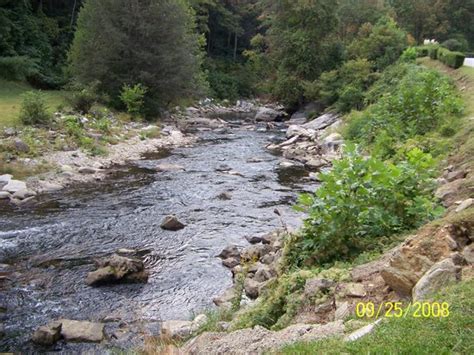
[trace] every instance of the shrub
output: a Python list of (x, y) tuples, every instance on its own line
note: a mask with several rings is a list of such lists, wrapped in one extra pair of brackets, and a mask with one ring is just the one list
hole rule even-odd
[(95, 92), (95, 89), (91, 87), (87, 88), (80, 88), (76, 86), (73, 92), (66, 97), (67, 101), (71, 106), (73, 110), (83, 113), (89, 113), (93, 106), (97, 101), (97, 96)]
[(452, 68), (457, 69), (463, 66), (465, 60), (465, 56), (463, 53), (459, 52), (453, 52), (449, 50), (444, 48), (440, 48), (438, 51), (438, 59), (443, 63), (448, 66)]
[(461, 43), (459, 40), (452, 38), (454, 39), (449, 39), (445, 41), (440, 45), (445, 48), (446, 48), (451, 51), (457, 51), (462, 52), (466, 50), (467, 49), (465, 44)]
[(38, 91), (30, 91), (23, 94), (22, 97), (23, 101), (21, 105), (20, 114), (20, 118), (22, 123), (26, 125), (46, 125), (51, 122), (51, 117), (47, 110), (45, 99), (42, 93)]
[(416, 47), (416, 49), (417, 57), (422, 58), (420, 57), (425, 57), (429, 56), (429, 46), (418, 46), (420, 47)]
[(400, 58), (402, 62), (415, 62), (417, 57), (418, 57), (418, 53), (417, 48), (413, 47), (409, 47), (403, 52)]
[(147, 92), (147, 88), (140, 84), (133, 85), (135, 86), (123, 85), (121, 93), (120, 98), (127, 108), (127, 112), (134, 117), (139, 117), (143, 114), (144, 99)]
[(437, 45), (430, 45), (428, 49), (428, 54), (431, 59), (436, 60), (438, 59), (438, 49), (441, 48)]
[[(382, 97), (360, 115), (350, 116), (345, 132), (347, 138), (367, 146), (376, 146), (381, 157), (390, 157), (397, 148), (397, 143), (418, 135), (424, 135), (435, 130), (447, 121), (451, 115), (456, 115), (462, 112), (462, 104), (451, 82), (445, 77), (435, 71), (413, 67), (409, 67), (404, 77), (392, 91)], [(382, 147), (387, 148), (382, 151)]]
[(335, 260), (352, 259), (362, 252), (375, 249), (383, 238), (418, 226), (440, 214), (441, 210), (436, 204), (432, 195), (435, 184), (433, 179), (434, 173), (434, 159), (417, 148), (407, 154), (406, 160), (398, 164), (387, 163), (373, 157), (366, 158), (359, 153), (355, 146), (347, 145), (344, 158), (335, 162), (332, 172), (319, 174), (323, 185), (313, 194), (301, 194), (296, 210), (308, 212), (301, 235), (288, 246), (286, 255), (289, 265), (298, 266), (329, 263)]

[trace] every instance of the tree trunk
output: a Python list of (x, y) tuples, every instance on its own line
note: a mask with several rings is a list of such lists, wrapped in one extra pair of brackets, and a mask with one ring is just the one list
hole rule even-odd
[(234, 47), (234, 51), (233, 58), (234, 56), (234, 61), (236, 61), (237, 57), (237, 53), (238, 41), (238, 37), (236, 33), (235, 35)]
[(74, 23), (75, 11), (77, 3), (77, 0), (74, 0), (72, 12), (71, 17), (71, 21), (70, 26), (72, 27)]

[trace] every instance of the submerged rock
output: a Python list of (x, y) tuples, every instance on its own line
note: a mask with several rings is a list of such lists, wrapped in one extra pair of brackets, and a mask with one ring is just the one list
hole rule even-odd
[(240, 258), (240, 252), (237, 246), (233, 245), (228, 245), (230, 246), (225, 247), (222, 251), (218, 256), (218, 257), (223, 259), (234, 258)]
[(182, 229), (186, 227), (185, 226), (184, 224), (178, 220), (176, 216), (168, 215), (170, 216), (166, 216), (161, 225), (161, 228), (165, 230), (173, 231), (177, 231)]
[(146, 283), (148, 280), (148, 273), (145, 269), (143, 262), (137, 259), (125, 257), (115, 254), (108, 258), (104, 259), (98, 262), (98, 270), (89, 273), (85, 282), (90, 286), (97, 286), (114, 283)]

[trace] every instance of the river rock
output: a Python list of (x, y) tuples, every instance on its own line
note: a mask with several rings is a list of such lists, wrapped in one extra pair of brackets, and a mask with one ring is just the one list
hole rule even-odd
[(148, 273), (145, 269), (143, 262), (140, 260), (121, 256), (114, 254), (110, 257), (99, 261), (97, 270), (89, 273), (86, 280), (86, 284), (90, 286), (97, 286), (114, 283), (146, 283), (148, 280)]
[(232, 197), (231, 193), (227, 192), (223, 192), (217, 196), (217, 199), (225, 201), (226, 200), (231, 200), (232, 198)]
[(237, 246), (235, 245), (230, 245), (226, 247), (225, 247), (218, 256), (218, 257), (223, 259), (234, 258), (240, 258), (240, 252)]
[(11, 193), (15, 193), (21, 190), (26, 190), (27, 188), (26, 183), (22, 181), (18, 180), (14, 180), (12, 179), (7, 182), (7, 183), (8, 184), (3, 187), (3, 191), (6, 191)]
[(262, 237), (258, 236), (250, 235), (252, 236), (247, 236), (245, 237), (247, 241), (251, 244), (257, 244), (262, 242)]
[(431, 269), (427, 271), (425, 275), (418, 281), (413, 290), (413, 294), (412, 296), (414, 301), (420, 301), (424, 300), (446, 286), (457, 281), (460, 276), (460, 268), (456, 266), (451, 258), (448, 258), (433, 265)]
[(463, 251), (463, 256), (465, 260), (468, 264), (474, 264), (474, 244), (469, 244), (471, 245), (466, 246)]
[(61, 322), (56, 321), (44, 326), (41, 326), (36, 330), (32, 336), (32, 341), (37, 344), (45, 346), (49, 346), (54, 344), (61, 339), (61, 330), (62, 326)]
[(326, 128), (332, 125), (337, 121), (339, 117), (335, 114), (331, 113), (327, 113), (303, 125), (302, 127), (308, 129), (316, 130), (321, 130)]
[(260, 259), (263, 256), (271, 252), (273, 248), (269, 245), (265, 244), (257, 244), (259, 245), (254, 245), (249, 247), (245, 249), (244, 250), (241, 255), (241, 258), (246, 261), (256, 261)]
[(185, 171), (185, 169), (183, 166), (175, 164), (163, 163), (155, 167), (155, 170), (158, 172), (172, 172)]
[(59, 321), (62, 324), (61, 329), (61, 334), (63, 338), (67, 341), (78, 342), (101, 342), (104, 338), (104, 325), (100, 323), (96, 323), (87, 321), (83, 321), (69, 320), (64, 319)]
[(445, 178), (448, 182), (452, 182), (456, 180), (463, 179), (467, 176), (467, 172), (462, 170), (458, 170), (456, 171), (448, 172), (445, 177)]
[(335, 318), (336, 322), (338, 320), (344, 320), (350, 316), (351, 312), (350, 306), (348, 302), (343, 302), (340, 304), (336, 305)]
[(470, 198), (461, 202), (461, 204), (456, 208), (455, 212), (459, 213), (460, 212), (464, 210), (469, 208), (474, 205), (474, 198)]
[(255, 299), (259, 297), (260, 291), (263, 285), (263, 283), (257, 281), (251, 278), (246, 278), (244, 282), (244, 289), (247, 296), (251, 299)]
[(253, 278), (256, 281), (261, 283), (269, 280), (277, 276), (277, 274), (275, 270), (269, 266), (264, 264), (261, 264), (261, 265), (256, 272)]
[(9, 192), (5, 191), (0, 191), (0, 200), (8, 199), (12, 196), (11, 195)]
[(240, 263), (240, 258), (230, 257), (231, 258), (224, 259), (222, 262), (222, 264), (226, 267), (231, 269), (239, 265)]
[(362, 298), (366, 296), (367, 294), (366, 290), (363, 284), (359, 283), (349, 283), (345, 285), (345, 289), (344, 294), (347, 296), (351, 297)]
[(4, 175), (0, 175), (0, 183), (4, 183), (7, 184), (13, 177), (12, 175), (8, 174), (2, 174)]
[(217, 306), (224, 309), (230, 309), (234, 300), (236, 297), (236, 291), (234, 287), (231, 287), (226, 290), (221, 296), (213, 298), (213, 303)]
[(55, 192), (62, 190), (64, 187), (61, 185), (56, 183), (46, 182), (41, 182), (41, 190), (48, 193)]
[(258, 111), (255, 117), (256, 122), (261, 121), (268, 122), (277, 120), (277, 118), (281, 117), (282, 113), (271, 108), (263, 107), (261, 107)]
[(36, 196), (36, 192), (33, 191), (28, 189), (22, 189), (14, 193), (12, 197), (15, 199), (22, 200), (24, 200), (34, 196)]
[(163, 322), (160, 333), (163, 338), (167, 339), (178, 340), (182, 340), (187, 338), (191, 335), (192, 331), (192, 321), (173, 320)]
[(315, 137), (316, 133), (314, 130), (305, 128), (303, 126), (295, 125), (290, 125), (288, 129), (287, 128), (286, 136), (288, 139), (297, 136), (309, 138), (311, 139)]
[(30, 147), (26, 143), (19, 139), (16, 139), (13, 144), (14, 147), (17, 152), (22, 153), (27, 153), (30, 151)]
[(173, 231), (177, 231), (182, 229), (186, 227), (185, 226), (182, 222), (180, 222), (176, 216), (171, 215), (167, 216), (166, 216), (161, 225), (161, 228), (165, 230)]

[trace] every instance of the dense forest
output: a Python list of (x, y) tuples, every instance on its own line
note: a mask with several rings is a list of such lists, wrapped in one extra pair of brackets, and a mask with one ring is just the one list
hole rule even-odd
[[(282, 1), (256, 0), (105, 1), (89, 0), (2, 0), (0, 4), (0, 74), (7, 79), (25, 79), (38, 88), (59, 88), (74, 81), (89, 86), (94, 84), (99, 91), (107, 94), (112, 104), (121, 104), (115, 98), (123, 84), (144, 84), (148, 89), (148, 101), (154, 110), (175, 102), (178, 98), (209, 95), (219, 99), (234, 99), (256, 95), (271, 96), (291, 108), (305, 101), (318, 99), (324, 106), (340, 99), (343, 110), (362, 105), (355, 97), (351, 102), (344, 102), (361, 86), (369, 86), (374, 73), (393, 63), (407, 46), (421, 43), (426, 39), (434, 39), (453, 50), (465, 52), (474, 49), (474, 0), (413, 1), (397, 0)], [(344, 63), (358, 67), (363, 80), (355, 80), (346, 93), (337, 93), (337, 88), (328, 88), (329, 83), (340, 82), (346, 86), (349, 79), (343, 73)]]

